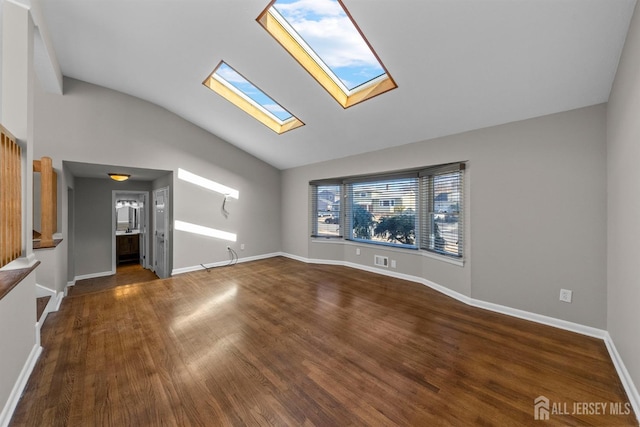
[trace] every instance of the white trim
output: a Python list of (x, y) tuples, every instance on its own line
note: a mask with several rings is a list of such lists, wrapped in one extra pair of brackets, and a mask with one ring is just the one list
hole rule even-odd
[(66, 293), (64, 292), (58, 292), (55, 301), (55, 307), (53, 311), (58, 311), (61, 305), (62, 301), (66, 295)]
[[(49, 313), (58, 311), (61, 305), (62, 301), (66, 295), (66, 288), (64, 292), (56, 293), (52, 291), (53, 295), (43, 295), (45, 296), (49, 296), (51, 297), (36, 324), (36, 328), (39, 332), (46, 318)], [(38, 288), (43, 286), (35, 284)]]
[(55, 291), (42, 285), (36, 283), (36, 298), (44, 297), (49, 296), (53, 298), (55, 298), (56, 293), (55, 292)]
[(64, 295), (62, 296), (66, 297), (68, 294), (70, 286), (71, 287), (75, 286), (76, 281), (74, 277), (74, 280), (70, 281), (68, 281), (64, 289)]
[(608, 332), (606, 331), (604, 341), (613, 363), (635, 413), (639, 424), (640, 424), (640, 394), (631, 377), (614, 343), (612, 338)]
[(106, 272), (92, 273), (83, 275), (75, 276), (74, 281), (74, 286), (76, 281), (82, 280), (96, 278), (102, 277), (109, 276), (116, 274), (116, 271), (104, 271)]
[[(18, 377), (3, 409), (0, 415), (0, 427), (4, 427), (8, 426), (11, 419), (29, 378), (42, 351), (42, 347), (37, 343), (34, 345)], [(39, 336), (39, 332), (36, 330), (36, 336)]]
[(382, 269), (354, 263), (350, 262), (334, 260), (312, 259), (305, 258), (284, 253), (281, 254), (283, 256), (303, 262), (315, 264), (339, 265), (353, 268), (422, 284), (468, 305), (503, 314), (566, 330), (593, 337), (604, 339), (607, 333), (605, 330), (595, 328), (580, 324), (535, 313), (509, 307), (481, 300), (475, 299), (436, 283), (420, 277), (396, 272), (392, 270)]
[[(223, 267), (229, 265), (229, 260), (219, 262), (204, 264), (204, 268), (203, 265), (198, 265), (186, 267), (176, 268), (172, 270), (172, 275), (176, 275), (195, 271), (204, 270), (206, 266), (206, 268), (210, 268)], [(238, 258), (237, 263), (241, 263), (265, 259), (280, 256), (285, 256), (280, 252), (274, 252), (276, 253), (271, 253), (248, 257), (242, 258)]]
[(464, 267), (465, 260), (450, 257), (422, 249), (410, 249), (389, 245), (365, 242), (353, 241), (347, 240), (343, 238), (331, 237), (327, 237), (323, 238), (319, 237), (311, 237), (311, 243), (326, 244), (338, 244), (346, 246), (354, 246), (362, 248), (366, 248), (401, 253), (407, 255), (426, 257), (461, 267)]
[(546, 325), (588, 336), (604, 340), (607, 331), (600, 329), (564, 320), (501, 305), (471, 298), (469, 305), (487, 310)]

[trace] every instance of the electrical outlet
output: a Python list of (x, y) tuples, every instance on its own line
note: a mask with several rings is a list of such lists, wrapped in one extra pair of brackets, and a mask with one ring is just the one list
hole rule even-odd
[(560, 301), (570, 303), (572, 302), (572, 292), (571, 290), (561, 289), (560, 292), (560, 298), (559, 296)]
[(242, 243), (240, 245), (240, 250), (243, 251), (245, 250), (245, 245), (246, 244)]
[(391, 268), (396, 268), (396, 260), (391, 260)]
[(356, 255), (360, 256), (359, 255), (361, 254), (361, 250), (360, 248), (356, 248)]

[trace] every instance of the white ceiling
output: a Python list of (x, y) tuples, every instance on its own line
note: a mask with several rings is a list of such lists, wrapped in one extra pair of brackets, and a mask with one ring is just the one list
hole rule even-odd
[[(606, 102), (611, 87), (636, 0), (343, 0), (346, 6), (398, 85), (395, 90), (345, 110), (328, 95), (256, 21), (269, 0), (42, 0), (42, 12), (64, 75), (127, 93), (158, 104), (280, 169), (292, 167)], [(302, 127), (279, 136), (201, 84), (221, 59), (228, 63), (307, 124)]]

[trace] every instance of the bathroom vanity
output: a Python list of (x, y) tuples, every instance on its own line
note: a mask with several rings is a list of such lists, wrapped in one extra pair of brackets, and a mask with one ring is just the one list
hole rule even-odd
[(140, 235), (138, 231), (127, 232), (126, 231), (120, 232), (116, 232), (116, 256), (117, 264), (128, 262), (138, 262), (140, 257)]

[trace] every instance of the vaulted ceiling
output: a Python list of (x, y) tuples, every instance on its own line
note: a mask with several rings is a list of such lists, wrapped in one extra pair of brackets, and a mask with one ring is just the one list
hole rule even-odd
[[(255, 21), (269, 0), (41, 0), (42, 11), (63, 75), (136, 96), (161, 106), (282, 170), (302, 165), (601, 103), (607, 101), (636, 0), (343, 0), (346, 7), (398, 85), (396, 89), (345, 110)], [(224, 99), (203, 86), (202, 82), (222, 59), (306, 123), (300, 128), (278, 135)]]

